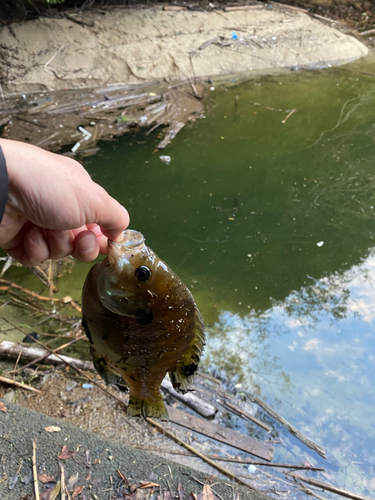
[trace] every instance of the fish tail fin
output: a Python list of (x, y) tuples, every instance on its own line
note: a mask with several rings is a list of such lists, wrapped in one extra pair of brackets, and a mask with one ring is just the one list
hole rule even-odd
[(171, 382), (175, 390), (184, 393), (192, 382), (195, 374), (197, 372), (200, 360), (205, 344), (205, 335), (203, 321), (198, 309), (196, 307), (195, 314), (195, 325), (194, 338), (188, 349), (181, 360), (176, 366), (173, 372), (169, 372)]
[(164, 420), (169, 420), (168, 412), (161, 395), (159, 391), (158, 397), (151, 399), (152, 398), (142, 399), (135, 396), (130, 393), (129, 402), (127, 412), (128, 415), (134, 417), (139, 417), (148, 418), (146, 417), (156, 418)]

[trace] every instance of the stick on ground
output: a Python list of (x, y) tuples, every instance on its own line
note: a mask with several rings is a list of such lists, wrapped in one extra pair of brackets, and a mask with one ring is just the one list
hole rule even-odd
[(35, 496), (35, 500), (40, 500), (39, 489), (37, 472), (36, 457), (36, 441), (34, 438), (33, 443), (33, 447), (32, 464), (33, 476), (34, 488)]

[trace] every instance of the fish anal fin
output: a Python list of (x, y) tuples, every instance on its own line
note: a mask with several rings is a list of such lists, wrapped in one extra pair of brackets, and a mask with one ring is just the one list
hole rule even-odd
[(205, 335), (203, 321), (198, 309), (196, 307), (195, 314), (195, 328), (193, 340), (181, 359), (177, 364), (173, 372), (169, 372), (170, 379), (174, 389), (183, 393), (187, 391), (190, 384), (192, 383), (194, 376), (198, 369), (200, 360), (205, 344)]
[(121, 391), (126, 392), (128, 391), (128, 386), (124, 379), (119, 375), (112, 371), (110, 367), (107, 364), (105, 358), (100, 358), (92, 352), (93, 363), (96, 370), (100, 376), (104, 381), (108, 385), (116, 385)]
[(130, 394), (128, 407), (127, 412), (128, 415), (133, 417), (154, 418), (165, 420), (169, 420), (168, 412), (161, 395), (160, 393), (156, 398), (152, 399), (151, 398), (145, 399), (138, 398), (131, 394)]

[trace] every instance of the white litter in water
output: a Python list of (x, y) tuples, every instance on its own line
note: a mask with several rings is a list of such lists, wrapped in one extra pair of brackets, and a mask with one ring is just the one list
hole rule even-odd
[(324, 245), (324, 241), (321, 241), (317, 243), (318, 248), (319, 247), (322, 247)]
[(248, 471), (251, 473), (256, 473), (254, 472), (258, 469), (257, 468), (255, 465), (251, 464), (248, 467)]
[(170, 156), (162, 155), (161, 157), (160, 155), (160, 160), (165, 163), (168, 164), (170, 164), (171, 160), (171, 157)]
[(74, 153), (78, 150), (81, 144), (82, 143), (78, 142), (72, 147), (71, 151)]

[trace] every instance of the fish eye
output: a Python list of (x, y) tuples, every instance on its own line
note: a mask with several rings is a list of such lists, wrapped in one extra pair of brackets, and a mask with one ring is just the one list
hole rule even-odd
[(135, 271), (135, 277), (136, 277), (138, 281), (145, 282), (145, 281), (149, 280), (150, 276), (151, 276), (151, 272), (149, 268), (145, 266), (139, 266)]

